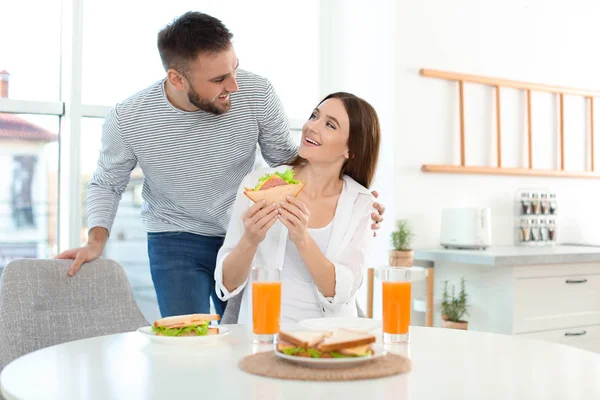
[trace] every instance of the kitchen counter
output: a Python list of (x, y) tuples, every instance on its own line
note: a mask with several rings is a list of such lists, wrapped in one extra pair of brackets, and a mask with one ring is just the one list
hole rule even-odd
[(571, 245), (560, 245), (549, 247), (531, 247), (519, 246), (491, 247), (485, 250), (466, 250), (434, 248), (415, 249), (414, 260), (420, 262), (414, 264), (443, 263), (452, 263), (503, 266), (549, 264), (600, 262), (600, 247)]
[(516, 335), (568, 345), (595, 352), (600, 353), (600, 247), (577, 245), (560, 245), (552, 247), (529, 247), (519, 246), (491, 247), (486, 250), (461, 250), (437, 248), (416, 249), (414, 264), (428, 267), (428, 288), (427, 309), (433, 326), (441, 326), (441, 302), (445, 285), (457, 286), (464, 278), (468, 299), (468, 321), (470, 330)]

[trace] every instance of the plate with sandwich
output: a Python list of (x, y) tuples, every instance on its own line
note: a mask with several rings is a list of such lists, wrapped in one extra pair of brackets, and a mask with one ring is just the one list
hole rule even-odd
[(385, 354), (383, 347), (375, 345), (376, 339), (374, 335), (364, 332), (359, 332), (341, 328), (333, 332), (329, 331), (298, 331), (280, 332), (275, 354), (279, 357), (304, 366), (320, 368), (345, 367), (355, 366), (379, 357)]
[(210, 325), (211, 321), (218, 321), (221, 317), (217, 314), (190, 314), (188, 315), (172, 316), (163, 318), (155, 321), (152, 327), (141, 327), (137, 331), (148, 337), (155, 342), (171, 344), (182, 344), (205, 343), (211, 342), (231, 332), (230, 328), (222, 326)]
[(268, 204), (279, 203), (285, 200), (287, 196), (296, 197), (304, 187), (304, 183), (295, 179), (293, 170), (289, 169), (283, 172), (275, 172), (271, 174), (266, 174), (259, 179), (257, 185), (253, 188), (245, 188), (245, 195), (255, 203), (265, 199), (267, 205)]

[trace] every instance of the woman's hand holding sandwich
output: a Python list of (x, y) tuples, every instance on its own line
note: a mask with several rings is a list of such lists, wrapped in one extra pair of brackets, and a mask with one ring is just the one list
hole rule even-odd
[(242, 240), (246, 240), (249, 244), (257, 246), (263, 241), (268, 231), (277, 220), (277, 204), (266, 204), (266, 200), (261, 200), (250, 207), (243, 217), (243, 219), (245, 230)]
[(251, 264), (259, 245), (265, 238), (267, 232), (277, 220), (278, 212), (278, 208), (276, 204), (267, 204), (264, 199), (252, 205), (242, 217), (244, 225), (244, 233), (239, 242), (232, 252), (226, 258), (223, 263), (223, 284), (228, 290), (233, 291), (245, 281), (248, 276)]
[(279, 216), (278, 217), (282, 223), (288, 230), (288, 238), (298, 247), (306, 244), (310, 237), (307, 229), (310, 215), (309, 211), (305, 204), (300, 200), (291, 196), (287, 196), (286, 200), (280, 204)]

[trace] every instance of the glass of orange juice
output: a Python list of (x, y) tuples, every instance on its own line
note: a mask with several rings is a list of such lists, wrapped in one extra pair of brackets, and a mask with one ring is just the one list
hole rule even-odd
[(281, 268), (261, 267), (252, 267), (252, 300), (253, 322), (254, 343), (274, 343), (279, 335), (280, 328), (281, 292)]
[(401, 343), (408, 342), (409, 338), (409, 331), (411, 308), (411, 272), (410, 268), (400, 267), (383, 267), (381, 271), (382, 288), (383, 328), (383, 338), (385, 344)]

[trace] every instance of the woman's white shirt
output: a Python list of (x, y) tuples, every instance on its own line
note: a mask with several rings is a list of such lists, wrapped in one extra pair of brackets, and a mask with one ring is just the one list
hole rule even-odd
[[(371, 219), (370, 215), (374, 199), (368, 190), (348, 176), (344, 176), (342, 189), (334, 217), (330, 224), (327, 244), (317, 243), (328, 260), (333, 263), (335, 272), (335, 297), (325, 297), (314, 283), (299, 255), (297, 255), (304, 269), (298, 268), (291, 246), (295, 247), (288, 239), (288, 230), (279, 220), (271, 227), (252, 260), (251, 267), (262, 266), (282, 269), (282, 321), (302, 319), (304, 315), (327, 317), (357, 316), (355, 293), (361, 284), (367, 264), (368, 250), (372, 241)], [(266, 173), (283, 172), (291, 167), (283, 166), (276, 168), (272, 168), (255, 171), (246, 177), (238, 191), (224, 243), (218, 254), (215, 272), (216, 291), (219, 298), (226, 300), (238, 294), (244, 289), (238, 323), (251, 323), (251, 285), (247, 285), (248, 279), (231, 293), (223, 284), (223, 262), (227, 256), (235, 247), (243, 235), (245, 229), (242, 219), (243, 215), (253, 203), (244, 194), (244, 187), (253, 187), (257, 182), (259, 177)], [(306, 288), (310, 288), (316, 305), (320, 308), (320, 312), (311, 306), (307, 307), (306, 314), (302, 307), (293, 307), (294, 301), (299, 295), (305, 296)], [(291, 269), (287, 264), (291, 259)], [(308, 285), (300, 285), (301, 280)]]
[[(286, 248), (282, 272), (282, 291), (281, 308), (281, 322), (297, 322), (306, 319), (318, 318), (323, 316), (322, 307), (314, 292), (314, 284), (311, 276), (294, 243), (288, 239), (286, 243)], [(318, 229), (309, 229), (309, 234), (322, 253), (325, 255), (330, 238), (332, 224), (332, 220), (326, 227)]]

